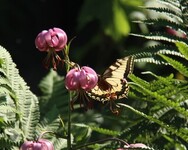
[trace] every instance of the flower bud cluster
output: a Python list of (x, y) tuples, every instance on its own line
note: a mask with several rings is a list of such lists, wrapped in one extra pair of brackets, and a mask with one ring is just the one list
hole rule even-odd
[[(69, 59), (68, 53), (69, 49), (69, 44), (67, 44), (67, 39), (68, 39), (66, 34), (62, 29), (56, 28), (52, 28), (54, 29), (44, 30), (38, 34), (35, 40), (35, 44), (37, 49), (40, 51), (44, 51), (48, 52), (48, 54), (44, 62), (45, 67), (47, 68), (52, 64), (54, 70), (56, 70), (59, 63), (60, 62), (65, 63), (70, 66), (68, 67), (72, 67), (75, 66), (70, 64), (72, 64)], [(98, 81), (98, 76), (95, 71), (91, 68), (86, 66), (81, 67), (77, 66), (79, 67), (75, 67), (69, 71), (68, 72), (65, 79), (65, 85), (68, 90), (72, 91), (76, 91), (78, 96), (82, 96), (82, 100), (84, 104), (88, 103), (89, 106), (90, 102), (88, 98), (86, 97), (85, 92), (90, 90), (95, 87)], [(64, 55), (64, 59), (63, 59), (55, 52), (61, 51), (61, 49)], [(84, 99), (87, 99), (87, 102), (84, 101)]]

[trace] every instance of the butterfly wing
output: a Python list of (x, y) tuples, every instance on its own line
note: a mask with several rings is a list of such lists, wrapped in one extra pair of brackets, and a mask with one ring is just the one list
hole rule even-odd
[(134, 60), (133, 56), (129, 56), (121, 59), (117, 59), (117, 61), (113, 64), (104, 72), (102, 76), (99, 76), (98, 84), (96, 85), (94, 89), (93, 89), (87, 93), (89, 97), (90, 97), (93, 99), (104, 102), (105, 101), (114, 100), (124, 98), (126, 97), (129, 89), (128, 84), (126, 79), (128, 75), (128, 74), (132, 73), (133, 69)]

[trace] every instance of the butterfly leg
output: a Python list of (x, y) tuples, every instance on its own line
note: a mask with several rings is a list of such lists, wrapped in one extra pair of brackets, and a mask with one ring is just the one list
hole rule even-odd
[(112, 99), (110, 102), (110, 109), (113, 114), (119, 115), (119, 111), (118, 107)]

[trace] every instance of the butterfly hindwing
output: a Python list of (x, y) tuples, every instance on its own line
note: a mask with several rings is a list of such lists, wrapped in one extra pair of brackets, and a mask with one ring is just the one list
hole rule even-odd
[(126, 79), (128, 75), (128, 74), (132, 73), (134, 61), (133, 56), (129, 56), (121, 59), (117, 59), (117, 61), (108, 68), (103, 74), (99, 76), (98, 84), (92, 90), (87, 93), (89, 97), (90, 97), (93, 99), (104, 102), (105, 101), (114, 100), (124, 98), (126, 97), (129, 89), (128, 84)]

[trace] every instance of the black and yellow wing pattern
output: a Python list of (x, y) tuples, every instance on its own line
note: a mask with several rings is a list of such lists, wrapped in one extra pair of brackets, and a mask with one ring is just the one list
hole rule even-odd
[(126, 79), (129, 74), (133, 72), (134, 62), (134, 58), (133, 56), (129, 56), (121, 59), (117, 59), (115, 63), (114, 63), (101, 75), (99, 75), (98, 83), (92, 90), (87, 92), (87, 95), (93, 99), (96, 100), (103, 102), (112, 100), (121, 99), (127, 97), (128, 92), (129, 88), (128, 83)]

